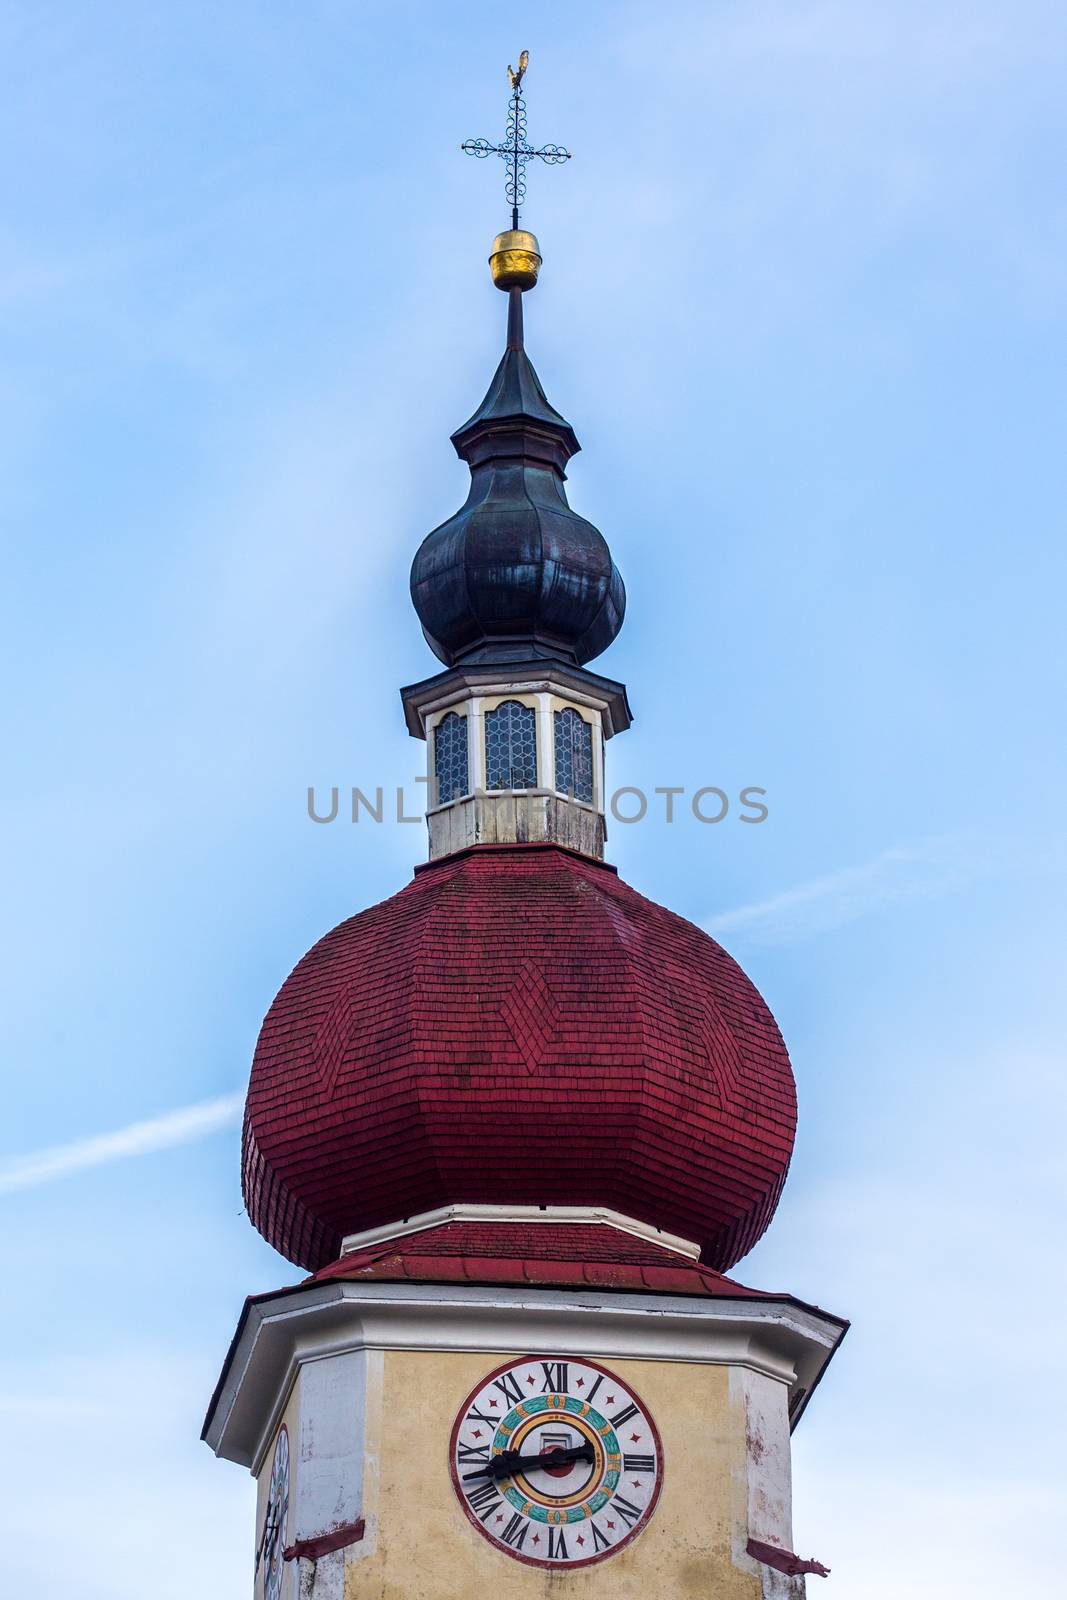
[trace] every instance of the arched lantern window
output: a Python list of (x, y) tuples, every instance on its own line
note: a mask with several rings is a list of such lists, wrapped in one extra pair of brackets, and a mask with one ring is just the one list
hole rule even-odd
[(592, 727), (577, 711), (569, 707), (554, 713), (555, 747), (555, 788), (582, 802), (593, 803), (593, 787)]
[(436, 804), (443, 805), (469, 792), (467, 717), (450, 712), (443, 717), (434, 730), (434, 773), (436, 785)]
[(531, 789), (537, 786), (535, 710), (514, 700), (508, 700), (485, 713), (486, 787), (490, 790), (513, 789)]

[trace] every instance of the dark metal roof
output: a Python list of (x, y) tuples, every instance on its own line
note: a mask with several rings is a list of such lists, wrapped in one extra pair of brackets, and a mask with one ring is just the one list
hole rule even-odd
[(566, 450), (565, 460), (577, 453), (581, 447), (572, 427), (548, 401), (538, 376), (524, 348), (509, 348), (501, 359), (483, 401), (470, 419), (451, 436), (458, 454), (467, 460), (467, 450), (475, 435), (487, 427), (517, 421), (549, 428), (557, 433)]
[(471, 483), (466, 505), (424, 539), (411, 568), (411, 596), (428, 642), (445, 665), (551, 658), (579, 665), (602, 653), (617, 635), (625, 612), (625, 588), (602, 533), (569, 506), (564, 486), (566, 464), (580, 447), (571, 425), (551, 406), (522, 344), (521, 317), (512, 306), (508, 345), (480, 407), (452, 437), (458, 453), (470, 466)]

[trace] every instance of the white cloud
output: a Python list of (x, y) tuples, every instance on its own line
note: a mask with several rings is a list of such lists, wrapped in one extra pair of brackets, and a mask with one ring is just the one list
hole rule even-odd
[(153, 1119), (136, 1122), (110, 1133), (47, 1148), (9, 1160), (0, 1166), (0, 1192), (9, 1192), (48, 1182), (76, 1171), (159, 1150), (196, 1140), (235, 1123), (241, 1114), (243, 1093), (235, 1093), (182, 1108)]
[(901, 902), (939, 897), (972, 883), (984, 868), (984, 851), (977, 840), (946, 838), (888, 849), (864, 864), (835, 870), (769, 898), (723, 912), (704, 924), (711, 935), (738, 934), (750, 942), (765, 943), (783, 941), (832, 929)]

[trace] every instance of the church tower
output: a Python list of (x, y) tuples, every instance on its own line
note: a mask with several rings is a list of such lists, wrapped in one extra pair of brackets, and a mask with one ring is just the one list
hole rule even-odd
[(605, 859), (605, 745), (632, 721), (625, 687), (589, 669), (623, 625), (625, 589), (603, 535), (568, 505), (565, 467), (580, 447), (572, 427), (548, 400), (524, 346), (523, 302), (542, 264), (535, 236), (517, 227), (523, 162), (545, 152), (526, 146), (519, 60), (506, 145), (513, 227), (495, 241), (489, 265), (508, 303), (506, 348), (481, 405), (451, 438), (472, 476), (466, 504), (424, 539), (411, 566), (411, 600), (443, 670), (401, 691), (408, 728), (427, 745), (429, 859), (398, 894), (334, 928), (299, 962), (270, 1007), (255, 1052), (244, 1120), (243, 1183), (248, 1215), (262, 1234), (307, 1275), (299, 1284), (247, 1300), (207, 1414), (203, 1436), (216, 1453), (251, 1470), (259, 1487), (251, 1578), (255, 1600), (466, 1600), (477, 1594), (796, 1600), (820, 1564), (793, 1555), (789, 1439), (847, 1324), (791, 1295), (748, 1288), (727, 1274), (769, 1226), (787, 1173), (795, 1130), (795, 1091), (787, 1052), (769, 1009), (738, 965), (703, 931), (629, 887)]

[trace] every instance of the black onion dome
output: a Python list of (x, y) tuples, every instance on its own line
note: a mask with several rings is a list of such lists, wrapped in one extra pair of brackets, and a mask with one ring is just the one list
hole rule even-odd
[(601, 532), (569, 507), (564, 488), (565, 464), (581, 448), (569, 423), (551, 406), (521, 343), (521, 325), (515, 329), (480, 408), (452, 437), (457, 452), (471, 467), (471, 490), (462, 509), (426, 537), (414, 558), (410, 583), (412, 600), (431, 648), (445, 664), (520, 660), (545, 656), (582, 664), (604, 651), (621, 629), (626, 601), (623, 582)]

